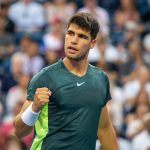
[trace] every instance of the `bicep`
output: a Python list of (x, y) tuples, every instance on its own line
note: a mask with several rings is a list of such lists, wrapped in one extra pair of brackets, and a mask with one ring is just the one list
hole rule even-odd
[(98, 129), (98, 133), (102, 130), (106, 128), (110, 125), (110, 121), (109, 114), (107, 109), (107, 105), (104, 106), (106, 107), (103, 107), (100, 117), (99, 122)]
[(21, 115), (28, 107), (32, 102), (33, 101), (25, 100), (25, 101), (19, 113), (15, 118), (16, 121), (16, 117), (17, 119), (20, 115), (21, 117)]
[(18, 115), (16, 115), (14, 120), (14, 124), (15, 126), (15, 122), (19, 120), (21, 116), (21, 115), (28, 107), (32, 102), (33, 101), (26, 100), (25, 101)]
[(14, 121), (15, 133), (17, 136), (21, 138), (27, 135), (32, 131), (33, 127), (30, 127), (28, 126), (22, 121), (21, 116), (23, 112), (27, 109), (32, 102), (33, 101), (26, 100), (23, 105), (21, 109), (19, 114), (15, 117)]

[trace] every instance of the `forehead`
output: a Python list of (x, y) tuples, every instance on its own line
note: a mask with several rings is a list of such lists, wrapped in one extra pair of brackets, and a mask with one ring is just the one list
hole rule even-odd
[(90, 36), (90, 32), (85, 29), (82, 28), (76, 24), (70, 24), (69, 28), (68, 26), (68, 31), (72, 31), (78, 34), (84, 34), (88, 36)]

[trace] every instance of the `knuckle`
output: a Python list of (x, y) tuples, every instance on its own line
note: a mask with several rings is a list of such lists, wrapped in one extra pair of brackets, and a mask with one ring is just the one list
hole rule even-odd
[(36, 91), (39, 91), (40, 89), (41, 88), (37, 88)]
[(50, 96), (46, 95), (46, 98), (49, 99), (49, 97)]
[(44, 88), (45, 92), (46, 91), (50, 90), (48, 88)]

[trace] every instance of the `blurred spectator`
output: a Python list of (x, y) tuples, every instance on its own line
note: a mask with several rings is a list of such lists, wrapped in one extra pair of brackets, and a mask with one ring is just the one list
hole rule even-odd
[(45, 54), (46, 67), (48, 65), (50, 65), (56, 62), (59, 58), (58, 52), (51, 50), (47, 50)]
[(63, 26), (63, 20), (60, 19), (62, 18), (56, 17), (55, 19), (54, 17), (51, 23), (50, 30), (43, 36), (44, 46), (45, 44), (45, 49), (51, 51), (62, 51), (63, 49), (63, 45), (64, 33), (63, 29), (64, 31), (62, 24)]
[(140, 14), (142, 21), (145, 22), (149, 21), (150, 13), (150, 9), (149, 0), (141, 0), (143, 1), (139, 0), (135, 0), (136, 5)]
[(18, 32), (40, 32), (45, 24), (45, 19), (43, 6), (36, 2), (37, 1), (29, 0), (20, 0), (10, 6), (9, 9), (8, 15), (10, 19), (14, 21), (15, 25), (15, 31)]
[(108, 106), (108, 108), (111, 118), (112, 121), (114, 126), (117, 128), (115, 129), (119, 131), (118, 132), (120, 131), (123, 123), (123, 111), (121, 102), (115, 101), (115, 98), (114, 100), (113, 98), (114, 102), (110, 102)]
[(144, 49), (145, 50), (143, 55), (145, 64), (149, 67), (150, 67), (150, 34), (148, 34), (144, 37), (143, 41), (143, 45)]
[(108, 11), (110, 17), (113, 17), (114, 13), (117, 9), (119, 6), (119, 0), (104, 0), (106, 1), (102, 0), (98, 0), (100, 6), (104, 8)]
[(124, 36), (125, 44), (129, 44), (127, 43), (130, 42), (132, 40), (133, 40), (141, 38), (139, 37), (138, 24), (134, 21), (131, 20), (127, 21), (124, 25), (124, 30), (125, 28), (124, 32)]
[(13, 136), (9, 137), (9, 138), (7, 142), (5, 150), (27, 150), (27, 149), (24, 144), (23, 142), (22, 144), (22, 140), (21, 142), (17, 137)]
[(10, 4), (9, 6), (9, 1), (2, 1), (0, 7), (1, 5), (1, 8), (0, 15), (5, 18), (6, 22), (5, 20), (5, 31), (10, 33), (14, 33), (15, 28), (15, 24), (14, 23), (8, 16), (8, 11)]
[(135, 25), (136, 23), (136, 28), (139, 28), (137, 24), (138, 23), (139, 23), (141, 19), (140, 20), (140, 15), (135, 5), (135, 4), (134, 0), (119, 0), (120, 2), (120, 6), (114, 14), (114, 16), (113, 23), (114, 21), (112, 28), (112, 35), (111, 35), (113, 39), (113, 42), (119, 41), (123, 41), (124, 40), (123, 37), (124, 32), (123, 34), (124, 26), (125, 24), (129, 24), (128, 27), (131, 23), (129, 22), (134, 22)]
[(124, 69), (124, 73), (126, 70), (126, 74), (125, 72), (124, 75), (127, 75), (127, 73), (130, 75), (130, 73), (136, 69), (137, 68), (143, 65), (144, 65), (143, 59), (142, 56), (141, 43), (138, 39), (134, 39), (136, 40), (133, 40), (129, 42), (127, 47), (128, 49), (127, 48), (128, 52), (128, 56), (126, 64), (123, 65), (126, 66), (122, 69)]
[(14, 110), (14, 108), (19, 101), (21, 100), (25, 100), (26, 98), (26, 90), (30, 79), (29, 75), (21, 74), (20, 75), (17, 80), (18, 80), (18, 84), (17, 85), (10, 88), (7, 94), (6, 98), (6, 102), (7, 110), (9, 114), (10, 115), (11, 115), (13, 110)]
[(137, 96), (136, 98), (135, 96), (134, 105), (133, 112), (132, 114), (128, 114), (126, 118), (128, 119), (127, 136), (130, 140), (131, 139), (133, 138), (143, 130), (143, 118), (145, 114), (149, 112), (150, 108), (149, 110), (150, 104), (150, 99), (147, 92), (143, 89), (141, 89), (141, 90)]
[(100, 55), (99, 50), (97, 45), (92, 49), (90, 49), (88, 57), (88, 60), (90, 63), (91, 64), (95, 66), (96, 66), (97, 62), (99, 61)]
[(150, 148), (150, 113), (148, 113), (144, 116), (143, 123), (144, 121), (145, 130), (141, 132), (141, 133), (136, 136), (135, 137), (132, 142), (133, 148), (133, 150), (149, 150)]
[(4, 16), (0, 16), (0, 80), (3, 77), (6, 72), (9, 72), (10, 66), (10, 61), (11, 53), (12, 55), (15, 49), (14, 40), (14, 39), (13, 35), (8, 32), (5, 31), (6, 20)]
[(5, 25), (6, 27), (7, 22), (6, 18), (3, 16), (1, 16), (0, 19), (0, 45), (4, 50), (4, 54), (8, 55), (6, 54), (11, 55), (13, 53), (14, 49), (14, 38), (13, 34), (10, 33), (5, 30)]
[(118, 82), (119, 74), (117, 73), (117, 69), (115, 65), (112, 65), (108, 67), (111, 67), (106, 69), (108, 69), (107, 72), (108, 75), (110, 80), (110, 87), (112, 99), (113, 100), (108, 103), (108, 109), (110, 113), (111, 119), (113, 123), (113, 124), (118, 132), (121, 130), (123, 122), (123, 106), (125, 99), (124, 92), (122, 88), (119, 84)]
[(102, 33), (106, 36), (108, 36), (110, 31), (109, 30), (109, 16), (107, 11), (103, 8), (99, 6), (98, 5), (97, 0), (84, 0), (84, 6), (77, 11), (82, 12), (86, 12), (91, 13), (95, 16), (96, 16), (99, 21), (100, 25), (101, 29), (100, 27), (101, 33)]
[(3, 77), (2, 82), (2, 87), (1, 89), (3, 93), (4, 91), (5, 95), (11, 87), (16, 85), (17, 83), (17, 81), (19, 77), (22, 72), (23, 64), (24, 66), (23, 61), (24, 57), (23, 56), (21, 53), (16, 53), (12, 55), (11, 60), (11, 68), (10, 73), (8, 73)]
[(67, 0), (69, 1), (73, 2), (72, 1), (76, 3), (77, 7), (78, 10), (79, 8), (83, 7), (83, 1), (79, 0)]
[[(92, 65), (96, 66), (96, 65), (100, 58), (100, 55), (98, 47), (98, 42), (97, 43), (93, 49), (90, 49), (88, 57), (88, 60)], [(101, 37), (100, 32), (97, 36), (97, 41), (99, 41), (99, 40)]]
[(3, 106), (1, 102), (0, 103), (0, 125), (1, 127), (2, 122), (3, 118), (2, 120), (3, 116)]
[(39, 43), (35, 40), (31, 40), (31, 41), (28, 46), (28, 48), (27, 48), (25, 53), (23, 54), (24, 58), (23, 61), (24, 65), (23, 68), (23, 72), (31, 76), (32, 76), (39, 72), (44, 66), (45, 65), (44, 62), (43, 58), (39, 55)]
[(114, 26), (114, 30), (112, 34), (113, 34), (112, 37), (112, 42), (116, 45), (120, 44), (124, 44), (125, 48), (126, 46), (131, 40), (140, 39), (140, 34), (138, 22), (137, 24), (135, 21), (130, 20), (126, 22), (125, 23), (123, 26)]
[(116, 11), (115, 16), (115, 23), (118, 25), (123, 26), (127, 21), (131, 20), (137, 22), (141, 21), (140, 20), (140, 15), (136, 7), (135, 2), (134, 0), (120, 0), (120, 8)]
[[(136, 107), (136, 112), (134, 114), (130, 114), (126, 117), (127, 119), (127, 124), (128, 122), (127, 127), (127, 131), (126, 135), (127, 133), (127, 138), (130, 139), (134, 138), (135, 136), (143, 130), (143, 124), (142, 120), (145, 114), (149, 112), (149, 106), (147, 105), (141, 104)], [(131, 119), (130, 115), (133, 115)], [(130, 120), (129, 118), (130, 116)]]
[(110, 43), (106, 37), (101, 37), (98, 42), (98, 47), (100, 56), (98, 64), (98, 66), (102, 66), (100, 65), (104, 62), (101, 61), (105, 61), (105, 63), (107, 63), (108, 66), (108, 63), (111, 64), (116, 64), (121, 61), (122, 61), (122, 57), (120, 60), (120, 54), (118, 49)]
[(31, 42), (32, 42), (32, 38), (31, 34), (25, 33), (21, 38), (19, 42), (19, 44), (17, 48), (17, 51), (19, 51), (23, 53), (26, 53), (28, 50), (28, 48)]
[(113, 127), (115, 128), (117, 139), (118, 137), (119, 150), (132, 150), (131, 146), (130, 141), (122, 137), (119, 130), (116, 129), (118, 128)]
[[(3, 143), (0, 145), (0, 149), (5, 150), (7, 144), (9, 145), (11, 141), (9, 141), (11, 138), (15, 136), (13, 122), (15, 116), (19, 113), (21, 108), (22, 108), (24, 101), (25, 100), (21, 100), (19, 101), (18, 101), (13, 109), (12, 116), (12, 118), (11, 118), (7, 116), (5, 116), (5, 119), (4, 117), (3, 122), (1, 126), (0, 127), (0, 134), (1, 132), (0, 136), (2, 136), (2, 138), (0, 138), (0, 143)], [(11, 146), (9, 148), (16, 146), (17, 146), (17, 148), (19, 143), (25, 148), (21, 150), (29, 149), (29, 146), (30, 148), (32, 142), (33, 132), (32, 133), (25, 137), (26, 138), (21, 139), (21, 140), (18, 144), (16, 143), (18, 145), (12, 145), (11, 143)], [(14, 150), (13, 148), (12, 150)]]
[(124, 107), (125, 114), (129, 112), (132, 112), (134, 107), (135, 101), (135, 97), (137, 96), (141, 89), (145, 90), (147, 93), (149, 97), (150, 95), (150, 75), (149, 68), (145, 67), (146, 66), (143, 66), (139, 67), (135, 73), (135, 75), (134, 79), (131, 80), (127, 82), (124, 86), (124, 91), (126, 100), (125, 109)]
[(67, 23), (67, 22), (71, 16), (75, 13), (76, 8), (76, 4), (73, 2), (68, 2), (65, 0), (52, 0), (52, 2), (48, 2), (45, 4), (46, 16), (48, 25), (54, 24), (53, 23), (53, 22), (55, 18), (60, 18), (63, 22), (62, 27), (65, 31)]

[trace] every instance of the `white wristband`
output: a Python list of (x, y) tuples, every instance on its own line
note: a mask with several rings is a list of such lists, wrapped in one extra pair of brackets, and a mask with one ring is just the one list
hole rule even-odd
[(31, 103), (27, 109), (22, 113), (21, 118), (24, 123), (29, 126), (34, 126), (35, 123), (38, 118), (38, 117), (40, 113), (41, 112), (35, 113), (37, 112), (33, 112), (32, 108), (32, 104), (34, 103)]

